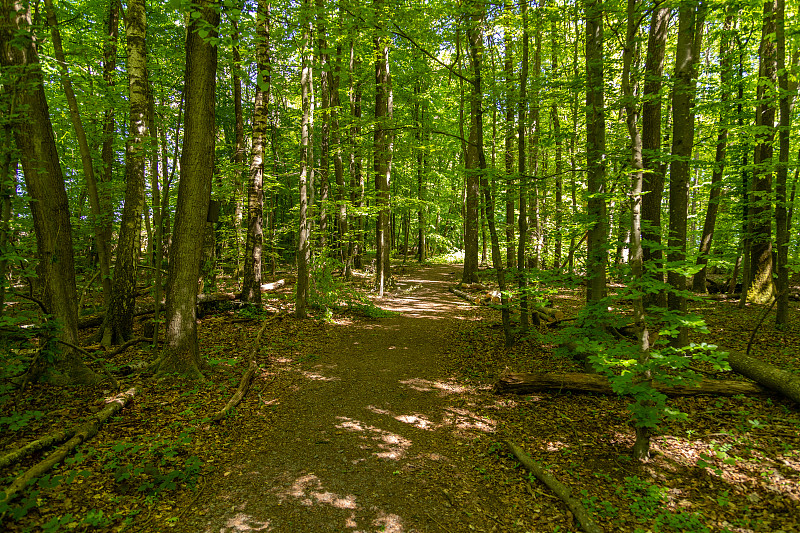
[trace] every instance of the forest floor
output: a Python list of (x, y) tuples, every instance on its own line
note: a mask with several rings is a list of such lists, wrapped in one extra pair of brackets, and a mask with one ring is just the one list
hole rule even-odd
[[(119, 378), (123, 390), (136, 384), (142, 391), (91, 440), (6, 507), (0, 506), (0, 529), (9, 531), (284, 532), (531, 532), (580, 531), (580, 527), (563, 503), (518, 465), (501, 443), (512, 440), (568, 486), (606, 532), (730, 531), (735, 532), (800, 532), (800, 409), (782, 398), (706, 397), (670, 399), (670, 405), (690, 415), (687, 423), (664, 423), (653, 443), (654, 458), (643, 464), (630, 459), (633, 434), (624, 397), (561, 392), (521, 396), (496, 396), (490, 389), (503, 371), (580, 371), (580, 365), (555, 353), (546, 328), (504, 349), (497, 309), (469, 304), (446, 291), (460, 279), (459, 265), (398, 266), (398, 282), (385, 297), (346, 312), (320, 313), (320, 319), (300, 321), (290, 316), (292, 286), (265, 295), (267, 307), (281, 312), (271, 317), (220, 307), (201, 319), (201, 350), (212, 366), (201, 383), (172, 378), (155, 381), (132, 376)], [(22, 394), (0, 390), (0, 450), (9, 451), (57, 427), (69, 427), (84, 417), (95, 400), (115, 394), (107, 385), (73, 390), (34, 384)], [(744, 351), (761, 308), (738, 309), (735, 303), (708, 299), (695, 305), (711, 329), (702, 341)], [(791, 327), (777, 332), (767, 318), (754, 340), (753, 354), (800, 373), (800, 328), (796, 304)], [(228, 417), (215, 425), (209, 417), (230, 398), (246, 365), (246, 356), (264, 319), (271, 319), (257, 354), (261, 370), (244, 402)], [(573, 316), (585, 298), (579, 287), (559, 289), (550, 299), (568, 316)], [(0, 488), (44, 456), (40, 455), (0, 470)], [(113, 359), (113, 369), (151, 356), (150, 351), (131, 349)]]

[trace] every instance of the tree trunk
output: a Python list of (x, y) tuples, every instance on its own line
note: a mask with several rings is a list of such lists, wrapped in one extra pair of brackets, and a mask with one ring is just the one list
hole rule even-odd
[(295, 316), (301, 319), (307, 318), (307, 309), (309, 294), (310, 275), (309, 271), (310, 263), (310, 238), (309, 203), (313, 201), (309, 192), (309, 184), (313, 179), (313, 148), (310, 137), (311, 123), (311, 88), (312, 78), (311, 55), (313, 48), (311, 38), (311, 9), (310, 0), (304, 0), (302, 6), (302, 29), (303, 33), (301, 55), (301, 76), (300, 80), (302, 113), (301, 124), (301, 141), (299, 191), (299, 222), (297, 260), (297, 274)]
[(103, 215), (110, 215), (102, 212), (94, 169), (91, 151), (88, 143), (76, 97), (74, 92), (68, 70), (55, 11), (52, 0), (46, 0), (45, 5), (48, 24), (51, 29), (54, 51), (58, 62), (64, 94), (67, 100), (71, 119), (78, 143), (92, 216), (92, 224), (94, 232), (94, 242), (97, 253), (105, 306), (109, 306), (112, 290), (110, 271), (110, 262), (108, 242), (104, 233)]
[(522, 25), (522, 57), (520, 71), (519, 111), (517, 127), (519, 186), (518, 242), (517, 259), (518, 283), (521, 294), (520, 303), (520, 328), (523, 333), (527, 332), (529, 325), (529, 301), (527, 289), (527, 282), (524, 272), (526, 265), (526, 248), (528, 236), (527, 207), (528, 182), (526, 164), (527, 160), (526, 147), (526, 141), (527, 88), (528, 68), (529, 44), (527, 10), (528, 1), (520, 2)]
[[(58, 338), (72, 344), (78, 344), (78, 317), (72, 234), (68, 201), (43, 84), (43, 77), (33, 39), (20, 40), (17, 35), (28, 35), (31, 31), (31, 12), (21, 3), (14, 0), (4, 0), (0, 6), (0, 64), (18, 76), (12, 82), (17, 89), (14, 106), (25, 110), (25, 118), (14, 123), (15, 142), (19, 151), (36, 234), (39, 278), (44, 288), (43, 300), (53, 318), (61, 323)], [(100, 378), (83, 363), (77, 351), (67, 348), (56, 354), (45, 370), (44, 379), (59, 384), (95, 384)]]
[[(663, 253), (658, 247), (662, 244), (661, 229), (661, 206), (664, 187), (664, 167), (662, 163), (661, 143), (662, 123), (662, 102), (661, 91), (663, 83), (663, 71), (671, 8), (663, 4), (658, 4), (652, 11), (645, 64), (643, 91), (642, 124), (642, 146), (644, 171), (642, 210), (643, 266), (649, 276), (663, 281), (663, 275), (658, 271), (663, 260)], [(645, 295), (645, 306), (666, 307), (666, 299), (663, 292)]]
[(749, 287), (747, 291), (747, 302), (762, 304), (770, 302), (776, 295), (773, 280), (772, 235), (772, 184), (775, 165), (773, 159), (773, 145), (775, 133), (775, 88), (777, 81), (776, 49), (774, 44), (776, 0), (766, 0), (763, 5), (763, 21), (760, 51), (760, 64), (757, 97), (756, 125), (757, 129), (751, 201), (749, 208), (752, 236), (750, 254), (750, 266)]
[(147, 138), (146, 118), (148, 85), (146, 47), (146, 17), (144, 0), (130, 0), (126, 17), (126, 32), (128, 56), (129, 100), (129, 138), (127, 142), (125, 175), (126, 189), (113, 278), (111, 299), (102, 330), (102, 345), (107, 346), (123, 343), (132, 336), (133, 326), (132, 314), (135, 307), (136, 291), (136, 275), (140, 252), (141, 221), (144, 203), (145, 169), (145, 145)]
[(701, 270), (694, 275), (692, 288), (694, 292), (706, 293), (706, 266), (711, 247), (719, 205), (723, 175), (726, 163), (728, 134), (728, 121), (730, 97), (731, 75), (731, 56), (728, 50), (731, 42), (730, 34), (733, 22), (733, 15), (727, 14), (724, 24), (722, 37), (720, 43), (720, 104), (719, 129), (716, 147), (715, 163), (712, 174), (709, 197), (697, 259), (697, 266), (702, 266)]
[(606, 295), (606, 274), (608, 225), (605, 196), (605, 128), (603, 54), (603, 3), (597, 0), (587, 0), (586, 7), (586, 119), (587, 180), (589, 228), (587, 242), (587, 304), (596, 303)]
[(207, 37), (216, 38), (220, 15), (216, 5), (210, 0), (200, 0), (196, 7), (199, 17), (193, 18), (187, 32), (185, 84), (186, 118), (183, 148), (180, 164), (181, 171), (172, 241), (169, 252), (169, 270), (166, 287), (165, 331), (167, 347), (157, 365), (158, 373), (177, 373), (192, 378), (201, 378), (202, 361), (200, 357), (197, 334), (196, 305), (202, 255), (202, 241), (205, 231), (213, 175), (215, 136), (215, 100), (217, 57), (217, 48), (208, 41)]
[(358, 64), (355, 52), (355, 38), (351, 36), (350, 45), (350, 56), (348, 66), (350, 112), (352, 119), (352, 124), (349, 130), (350, 158), (349, 162), (351, 193), (350, 201), (354, 208), (355, 222), (355, 230), (350, 241), (351, 253), (353, 267), (357, 269), (363, 269), (364, 227), (365, 185), (362, 165), (360, 144), (361, 130), (360, 122), (362, 114), (361, 102), (362, 94), (362, 82), (356, 79), (355, 71)]
[[(391, 237), (389, 197), (392, 154), (392, 135), (389, 122), (392, 115), (392, 99), (389, 57), (389, 38), (377, 30), (374, 37), (375, 57), (375, 77), (376, 81), (375, 104), (374, 165), (377, 215), (376, 234), (376, 285), (378, 296), (382, 297), (390, 276), (390, 253)], [(374, 0), (375, 14), (382, 14), (384, 7), (383, 0)]]
[(268, 0), (259, 0), (256, 30), (257, 34), (257, 58), (258, 82), (255, 91), (251, 157), (247, 193), (248, 202), (247, 215), (247, 233), (245, 249), (242, 291), (241, 300), (261, 304), (261, 299), (263, 233), (263, 184), (265, 145), (269, 114), (269, 102), (271, 86), (271, 77), (269, 52), (270, 42), (270, 6)]
[(514, 202), (514, 153), (513, 149), (514, 133), (514, 69), (511, 20), (512, 14), (510, 0), (505, 0), (503, 9), (507, 16), (507, 22), (504, 28), (504, 50), (505, 54), (504, 63), (505, 91), (505, 172), (506, 176), (505, 183), (505, 225), (506, 247), (506, 265), (510, 269), (515, 267), (514, 224), (515, 209)]
[[(679, 24), (673, 92), (673, 115), (672, 160), (670, 166), (670, 219), (668, 244), (670, 248), (668, 255), (668, 261), (674, 264), (685, 261), (687, 237), (687, 227), (690, 162), (694, 140), (694, 100), (696, 89), (696, 66), (702, 32), (703, 14), (695, 1), (681, 4), (679, 11)], [(668, 309), (683, 315), (687, 310), (686, 298), (682, 293), (686, 288), (686, 277), (682, 272), (673, 270), (668, 271), (668, 281), (672, 289), (668, 296)], [(677, 347), (685, 346), (688, 342), (688, 328), (681, 326), (677, 337), (672, 343)]]
[(775, 213), (776, 225), (777, 273), (777, 293), (776, 326), (787, 326), (789, 322), (789, 271), (788, 264), (790, 237), (790, 225), (788, 213), (787, 192), (787, 181), (790, 145), (791, 109), (794, 95), (790, 94), (788, 76), (785, 57), (786, 53), (785, 20), (785, 0), (777, 0), (776, 25), (777, 67), (780, 92), (779, 102), (780, 114), (780, 121), (778, 133), (779, 139), (779, 154), (776, 175), (776, 204)]

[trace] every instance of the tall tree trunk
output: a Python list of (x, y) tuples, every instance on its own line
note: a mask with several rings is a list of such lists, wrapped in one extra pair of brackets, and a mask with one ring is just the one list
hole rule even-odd
[(360, 143), (361, 131), (360, 121), (362, 116), (361, 102), (362, 98), (362, 82), (356, 79), (355, 71), (358, 63), (356, 59), (355, 48), (355, 39), (353, 35), (350, 40), (350, 54), (348, 66), (349, 94), (350, 111), (352, 123), (349, 129), (350, 159), (349, 163), (351, 194), (351, 203), (354, 207), (355, 225), (355, 230), (350, 242), (351, 250), (350, 254), (353, 259), (353, 267), (357, 269), (363, 269), (363, 252), (365, 236), (364, 227), (365, 183), (363, 174)]
[[(113, 177), (113, 167), (115, 159), (114, 150), (114, 142), (116, 134), (115, 123), (115, 81), (117, 45), (121, 4), (118, 0), (109, 0), (108, 15), (103, 55), (103, 62), (104, 96), (106, 101), (103, 116), (101, 157), (103, 166), (100, 181), (107, 185), (98, 191), (100, 203), (101, 218), (99, 222), (101, 229), (102, 239), (106, 246), (109, 265), (111, 260), (110, 245), (112, 241), (112, 224), (114, 216), (109, 185)], [(111, 277), (104, 281), (104, 304), (106, 309), (110, 303), (111, 291)]]
[(205, 232), (214, 166), (215, 126), (215, 100), (217, 57), (217, 48), (207, 37), (216, 38), (220, 15), (217, 4), (211, 0), (199, 0), (194, 8), (199, 16), (191, 18), (186, 41), (186, 64), (185, 81), (186, 117), (183, 149), (180, 160), (181, 176), (179, 184), (172, 243), (169, 252), (169, 269), (166, 286), (165, 331), (167, 346), (157, 364), (158, 373), (178, 373), (191, 378), (201, 378), (203, 364), (200, 356), (197, 334), (196, 305), (203, 249), (197, 241)]
[(776, 228), (777, 269), (777, 297), (776, 326), (787, 326), (789, 319), (789, 273), (788, 264), (790, 233), (790, 228), (787, 205), (787, 180), (790, 145), (791, 110), (793, 97), (790, 93), (789, 88), (788, 73), (786, 67), (785, 6), (785, 0), (777, 0), (776, 9), (776, 57), (780, 94), (779, 98), (780, 118), (778, 133), (779, 139), (779, 150), (778, 163), (776, 171), (776, 206), (775, 210)]
[(234, 152), (232, 160), (234, 168), (234, 181), (230, 203), (232, 207), (231, 228), (233, 235), (236, 258), (236, 277), (241, 273), (240, 232), (243, 218), (241, 197), (242, 187), (243, 170), (245, 158), (244, 125), (241, 76), (242, 68), (240, 50), (240, 36), (238, 22), (234, 16), (230, 20), (232, 30), (231, 34), (232, 40), (232, 72), (235, 131), (235, 141)]
[(336, 184), (335, 196), (336, 250), (337, 254), (343, 265), (343, 272), (347, 275), (350, 267), (349, 248), (346, 242), (348, 228), (346, 190), (342, 152), (342, 144), (339, 119), (340, 101), (339, 90), (341, 74), (341, 64), (342, 48), (339, 44), (336, 49), (335, 59), (332, 65), (329, 58), (330, 72), (330, 105), (331, 143), (333, 150), (334, 180)]
[(303, 319), (307, 317), (307, 309), (309, 294), (310, 275), (309, 271), (310, 263), (310, 237), (309, 204), (314, 200), (309, 198), (310, 194), (310, 183), (313, 179), (313, 147), (311, 143), (311, 89), (312, 80), (311, 55), (313, 51), (311, 21), (311, 9), (310, 0), (303, 0), (302, 13), (301, 79), (300, 77), (302, 114), (301, 123), (301, 148), (299, 190), (299, 221), (297, 263), (297, 276), (295, 314), (297, 318)]
[[(15, 109), (25, 109), (25, 116), (14, 123), (14, 137), (20, 155), (36, 236), (39, 264), (37, 269), (44, 291), (42, 299), (54, 319), (60, 323), (57, 338), (73, 344), (78, 344), (78, 317), (72, 234), (68, 201), (43, 84), (43, 77), (34, 40), (18, 38), (32, 33), (30, 8), (17, 0), (1, 0), (0, 5), (0, 65), (7, 68), (9, 75), (15, 74), (12, 84), (16, 88)], [(100, 378), (84, 364), (78, 352), (68, 347), (62, 347), (47, 364), (42, 377), (46, 380), (60, 384), (96, 384)]]
[[(392, 135), (389, 122), (392, 115), (392, 98), (389, 57), (389, 37), (377, 29), (374, 37), (375, 57), (375, 75), (376, 83), (375, 102), (374, 167), (376, 198), (376, 205), (378, 213), (376, 228), (376, 285), (378, 296), (382, 297), (390, 276), (390, 243), (391, 237), (389, 195), (392, 155)], [(381, 14), (384, 8), (383, 0), (374, 0), (375, 14)]]
[(418, 202), (417, 215), (418, 230), (417, 245), (417, 257), (420, 263), (427, 261), (426, 238), (426, 208), (425, 204), (426, 200), (425, 164), (425, 154), (423, 146), (425, 137), (424, 126), (425, 116), (424, 109), (420, 102), (421, 96), (421, 90), (420, 81), (416, 80), (414, 88), (415, 95), (414, 116), (416, 129), (415, 134), (415, 138), (417, 142), (416, 155), (417, 189)]
[[(555, 243), (553, 263), (554, 270), (559, 270), (562, 252), (563, 198), (563, 140), (561, 132), (561, 125), (557, 100), (553, 99), (551, 106), (552, 133), (556, 147), (555, 154), (555, 168), (554, 172), (555, 198)], [(558, 61), (560, 50), (558, 39), (557, 22), (554, 17), (551, 22), (551, 46), (552, 50), (551, 59), (551, 72), (554, 79), (558, 76)]]
[(519, 110), (517, 139), (518, 144), (519, 193), (518, 244), (517, 257), (518, 283), (521, 294), (520, 309), (520, 327), (523, 333), (527, 331), (529, 326), (527, 282), (524, 271), (526, 267), (526, 247), (528, 236), (527, 207), (528, 181), (527, 177), (526, 160), (527, 155), (525, 147), (527, 103), (527, 88), (529, 43), (527, 9), (528, 0), (523, 0), (520, 4), (522, 24), (522, 57), (520, 75)]
[(51, 0), (45, 0), (47, 20), (50, 27), (54, 50), (59, 67), (64, 94), (67, 100), (71, 119), (78, 143), (81, 161), (85, 179), (92, 216), (92, 223), (94, 235), (94, 243), (97, 251), (104, 302), (104, 306), (108, 308), (112, 289), (110, 274), (110, 256), (108, 244), (103, 231), (103, 217), (109, 215), (102, 211), (94, 169), (92, 156), (84, 128), (76, 96), (74, 92), (68, 70), (55, 10)]
[(605, 199), (605, 127), (603, 57), (603, 5), (601, 0), (587, 0), (586, 9), (586, 78), (587, 177), (589, 226), (587, 242), (587, 304), (596, 303), (605, 296), (606, 286), (606, 276), (608, 224)]
[(129, 95), (129, 137), (127, 141), (125, 180), (126, 184), (125, 199), (120, 229), (113, 280), (111, 301), (103, 325), (102, 345), (108, 346), (125, 342), (132, 336), (136, 291), (136, 276), (139, 256), (142, 213), (144, 206), (145, 165), (147, 134), (146, 116), (148, 86), (146, 48), (146, 20), (144, 0), (130, 0), (126, 17), (126, 33), (128, 57)]
[(775, 296), (775, 288), (773, 280), (772, 233), (772, 184), (775, 165), (773, 158), (773, 145), (775, 133), (776, 95), (777, 76), (776, 49), (774, 39), (775, 30), (776, 0), (766, 0), (763, 5), (763, 16), (762, 35), (759, 54), (760, 60), (759, 79), (757, 88), (756, 137), (751, 203), (749, 208), (752, 227), (752, 237), (750, 255), (750, 283), (747, 292), (747, 300), (752, 303), (763, 304), (770, 302)]
[[(8, 257), (6, 253), (7, 247), (11, 241), (12, 237), (11, 219), (12, 213), (12, 199), (16, 196), (18, 167), (17, 162), (18, 158), (13, 139), (13, 131), (10, 124), (5, 123), (0, 130), (0, 144), (3, 148), (0, 152), (0, 317), (4, 315), (6, 290), (9, 281), (8, 270)], [(10, 117), (13, 113), (14, 98), (9, 98), (9, 106), (7, 110)]]
[(319, 85), (319, 103), (321, 114), (319, 165), (316, 175), (319, 180), (319, 194), (320, 198), (319, 209), (319, 241), (321, 249), (325, 249), (328, 243), (329, 225), (329, 211), (328, 206), (330, 194), (329, 168), (330, 164), (330, 142), (331, 120), (330, 111), (331, 89), (331, 73), (330, 56), (326, 36), (327, 26), (326, 28), (327, 17), (324, 0), (316, 0), (316, 18), (317, 54), (320, 65), (319, 74), (320, 78)]
[[(670, 165), (670, 219), (668, 245), (670, 249), (667, 258), (670, 263), (677, 264), (685, 260), (686, 252), (690, 162), (694, 140), (694, 100), (696, 89), (696, 67), (703, 27), (703, 7), (698, 7), (698, 2), (692, 1), (681, 4), (679, 11), (679, 25), (672, 101), (673, 113), (672, 157)], [(684, 315), (687, 309), (686, 297), (682, 294), (686, 289), (686, 276), (679, 270), (672, 269), (668, 273), (668, 282), (672, 288), (668, 296), (668, 309)], [(678, 348), (688, 344), (688, 328), (680, 327), (678, 336), (673, 342)]]
[(514, 118), (515, 114), (514, 97), (514, 68), (511, 20), (512, 14), (510, 0), (505, 0), (503, 8), (507, 20), (504, 30), (504, 46), (505, 108), (506, 112), (505, 121), (505, 206), (506, 266), (511, 269), (515, 266), (514, 225), (515, 210), (514, 195), (514, 180), (515, 176), (514, 169)]
[[(634, 295), (633, 302), (633, 319), (638, 341), (639, 354), (638, 358), (641, 368), (646, 368), (650, 357), (649, 334), (641, 286), (643, 273), (643, 251), (641, 235), (642, 217), (642, 196), (644, 177), (644, 168), (642, 150), (642, 138), (638, 123), (639, 110), (635, 95), (635, 90), (631, 82), (633, 58), (636, 44), (640, 6), (640, 0), (627, 0), (627, 25), (625, 43), (623, 54), (622, 95), (626, 118), (626, 123), (631, 143), (631, 183), (630, 196), (631, 218), (631, 236), (630, 265), (632, 274), (631, 291)], [(633, 456), (640, 461), (649, 458), (651, 428), (641, 423), (636, 423), (636, 439), (633, 449)], [(651, 378), (650, 370), (643, 370), (637, 378), (644, 382), (649, 382)]]
[(730, 97), (730, 90), (732, 78), (731, 71), (731, 56), (729, 52), (733, 22), (733, 14), (728, 14), (724, 22), (720, 44), (720, 107), (719, 124), (714, 167), (712, 173), (708, 204), (696, 264), (703, 267), (693, 277), (692, 291), (706, 293), (706, 279), (708, 256), (710, 252), (720, 200), (722, 182), (727, 156), (728, 128)]
[[(644, 172), (642, 210), (643, 268), (648, 275), (663, 282), (663, 276), (659, 270), (663, 261), (663, 253), (659, 248), (662, 242), (661, 231), (661, 206), (664, 188), (664, 167), (661, 147), (662, 139), (662, 98), (663, 74), (671, 8), (664, 4), (658, 4), (652, 11), (650, 23), (644, 75), (642, 117), (642, 144)], [(645, 306), (666, 307), (666, 297), (662, 290), (658, 292), (645, 295)]]
[(261, 304), (263, 232), (263, 183), (265, 146), (269, 115), (269, 102), (271, 86), (270, 54), (270, 7), (269, 0), (259, 0), (257, 16), (257, 27), (256, 57), (258, 81), (255, 91), (255, 99), (253, 117), (252, 145), (247, 194), (247, 231), (241, 300)]

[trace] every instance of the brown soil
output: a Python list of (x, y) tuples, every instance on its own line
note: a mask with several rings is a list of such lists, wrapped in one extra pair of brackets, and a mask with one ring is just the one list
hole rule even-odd
[(293, 393), (280, 399), (271, 425), (252, 437), (245, 455), (221, 474), (188, 515), (183, 531), (229, 532), (248, 531), (303, 532), (332, 531), (469, 531), (485, 519), (471, 520), (469, 515), (479, 509), (474, 499), (491, 499), (491, 483), (476, 485), (452, 482), (473, 469), (470, 458), (457, 450), (492, 432), (495, 422), (475, 413), (475, 403), (495, 402), (485, 391), (464, 387), (442, 370), (440, 360), (458, 333), (460, 322), (475, 318), (475, 308), (447, 292), (457, 268), (439, 265), (420, 269), (400, 282), (390, 296), (376, 302), (382, 309), (397, 312), (397, 316), (329, 326), (325, 343), (319, 347), (318, 361), (305, 367)]

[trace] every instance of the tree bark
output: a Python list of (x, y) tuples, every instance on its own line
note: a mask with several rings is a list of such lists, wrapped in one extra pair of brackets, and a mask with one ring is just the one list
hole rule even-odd
[(789, 322), (789, 273), (788, 262), (790, 238), (790, 225), (788, 213), (787, 192), (787, 182), (790, 146), (791, 111), (793, 96), (789, 90), (788, 73), (786, 69), (785, 0), (777, 0), (776, 9), (776, 56), (778, 76), (780, 120), (778, 129), (779, 147), (778, 163), (776, 167), (776, 205), (775, 209), (777, 262), (776, 268), (777, 274), (777, 295), (776, 326), (786, 326)]
[[(44, 286), (43, 300), (49, 312), (62, 325), (57, 338), (78, 345), (78, 317), (72, 234), (68, 201), (43, 84), (43, 77), (34, 40), (29, 37), (32, 31), (30, 9), (17, 0), (3, 0), (0, 4), (0, 64), (16, 74), (14, 81), (16, 88), (15, 109), (25, 109), (25, 117), (17, 117), (14, 126), (15, 143), (19, 151), (36, 234), (39, 278)], [(59, 384), (95, 384), (101, 379), (83, 363), (77, 351), (68, 348), (56, 355), (45, 371), (44, 379)]]
[(270, 5), (268, 0), (260, 0), (258, 5), (257, 22), (257, 59), (258, 81), (255, 91), (255, 101), (253, 115), (253, 124), (251, 158), (248, 183), (247, 234), (246, 240), (241, 300), (261, 304), (261, 298), (263, 233), (263, 181), (266, 131), (268, 126), (269, 104), (271, 85), (271, 73), (269, 69), (270, 25)]
[(720, 44), (720, 101), (719, 128), (716, 147), (715, 162), (711, 179), (709, 197), (697, 259), (697, 266), (702, 266), (701, 270), (696, 273), (693, 278), (692, 291), (706, 293), (706, 280), (707, 264), (712, 242), (720, 200), (722, 180), (726, 163), (727, 153), (730, 90), (732, 78), (731, 73), (731, 56), (729, 52), (729, 48), (731, 41), (730, 35), (733, 23), (733, 16), (728, 14), (724, 22)]
[[(675, 79), (672, 98), (673, 106), (672, 160), (670, 166), (669, 252), (668, 261), (674, 264), (685, 261), (687, 241), (687, 227), (690, 163), (694, 142), (694, 101), (696, 89), (696, 67), (702, 33), (704, 8), (694, 1), (681, 4), (679, 11), (679, 23), (676, 56)], [(668, 271), (668, 281), (672, 289), (668, 296), (668, 309), (683, 315), (687, 310), (686, 298), (682, 293), (686, 288), (686, 277), (682, 272), (673, 270)], [(681, 326), (677, 337), (673, 342), (676, 347), (685, 346), (688, 342), (688, 329)]]
[(597, 303), (606, 295), (606, 276), (608, 228), (605, 194), (605, 126), (603, 58), (603, 3), (599, 0), (587, 0), (586, 7), (586, 121), (587, 178), (589, 227), (587, 242), (587, 304)]
[(795, 373), (790, 372), (751, 356), (728, 350), (728, 362), (732, 370), (772, 390), (776, 391), (800, 405), (800, 376)]
[(103, 326), (102, 345), (109, 346), (125, 342), (133, 335), (133, 313), (136, 297), (136, 273), (139, 260), (142, 213), (144, 205), (145, 167), (145, 144), (148, 136), (146, 123), (148, 84), (146, 46), (146, 17), (144, 0), (130, 0), (126, 20), (126, 31), (128, 58), (129, 96), (129, 137), (127, 141), (125, 176), (126, 189), (113, 278), (111, 299)]
[(205, 233), (214, 164), (215, 126), (215, 100), (217, 57), (217, 48), (207, 38), (216, 38), (220, 14), (214, 0), (199, 0), (195, 8), (200, 17), (193, 18), (187, 32), (186, 51), (186, 119), (183, 150), (181, 156), (181, 178), (179, 185), (172, 244), (169, 253), (170, 268), (167, 279), (166, 296), (165, 330), (167, 346), (157, 366), (158, 373), (177, 373), (192, 378), (202, 378), (196, 319), (196, 305), (202, 255), (202, 239)]
[(527, 9), (528, 1), (522, 1), (520, 5), (522, 24), (522, 57), (520, 70), (519, 109), (517, 126), (519, 189), (518, 241), (517, 258), (518, 283), (521, 294), (520, 303), (520, 328), (523, 333), (527, 332), (529, 325), (529, 299), (527, 289), (527, 282), (524, 272), (526, 266), (526, 249), (528, 236), (527, 207), (527, 196), (528, 192), (526, 141), (527, 89), (529, 44)]
[(759, 79), (757, 87), (756, 138), (752, 191), (749, 209), (750, 221), (752, 228), (751, 237), (749, 286), (747, 290), (747, 302), (761, 304), (769, 303), (776, 296), (773, 279), (772, 232), (772, 184), (775, 167), (773, 159), (773, 145), (775, 133), (775, 118), (777, 74), (776, 51), (774, 39), (775, 29), (776, 0), (766, 0), (763, 5), (763, 19), (761, 43), (759, 52), (760, 58)]
[[(374, 36), (375, 70), (376, 89), (375, 96), (374, 167), (377, 215), (376, 234), (376, 287), (379, 297), (382, 297), (391, 274), (390, 269), (390, 254), (391, 236), (389, 195), (393, 144), (389, 121), (392, 116), (392, 97), (389, 58), (389, 37), (377, 29)], [(384, 8), (383, 0), (374, 0), (375, 13), (380, 16)]]
[[(658, 270), (663, 260), (663, 253), (658, 247), (662, 244), (661, 229), (661, 206), (664, 187), (664, 169), (661, 150), (662, 118), (662, 102), (661, 91), (663, 83), (663, 71), (671, 8), (664, 4), (659, 4), (652, 11), (645, 64), (643, 91), (642, 122), (642, 145), (644, 173), (642, 207), (643, 270), (650, 276), (663, 281), (663, 276)], [(666, 307), (666, 299), (663, 292), (645, 295), (645, 306)]]
[(64, 94), (67, 100), (71, 119), (78, 143), (82, 166), (88, 194), (92, 216), (92, 224), (94, 232), (94, 242), (97, 252), (104, 303), (107, 308), (110, 303), (112, 289), (110, 273), (110, 253), (106, 234), (104, 230), (103, 217), (111, 215), (102, 211), (94, 169), (91, 151), (88, 143), (76, 97), (71, 82), (64, 53), (56, 14), (52, 0), (45, 0), (47, 20), (50, 27), (54, 50), (59, 67)]
[(302, 23), (301, 76), (300, 80), (302, 113), (301, 124), (301, 148), (299, 188), (299, 221), (297, 263), (297, 275), (295, 311), (295, 317), (302, 319), (307, 318), (307, 309), (309, 294), (310, 275), (309, 271), (310, 255), (310, 245), (309, 240), (310, 234), (309, 207), (310, 197), (309, 184), (313, 179), (313, 148), (310, 137), (311, 121), (311, 83), (312, 71), (310, 54), (313, 49), (311, 39), (310, 0), (304, 0), (302, 6)]
[[(509, 393), (518, 394), (528, 394), (545, 391), (568, 391), (587, 392), (605, 394), (615, 394), (609, 380), (601, 375), (575, 372), (553, 372), (549, 373), (506, 373), (494, 384), (493, 391), (499, 394)], [(692, 386), (668, 386), (654, 382), (653, 387), (658, 391), (669, 396), (699, 396), (703, 395), (726, 396), (746, 395), (751, 396), (765, 396), (771, 394), (766, 388), (749, 382), (725, 380), (702, 380), (699, 384)]]

